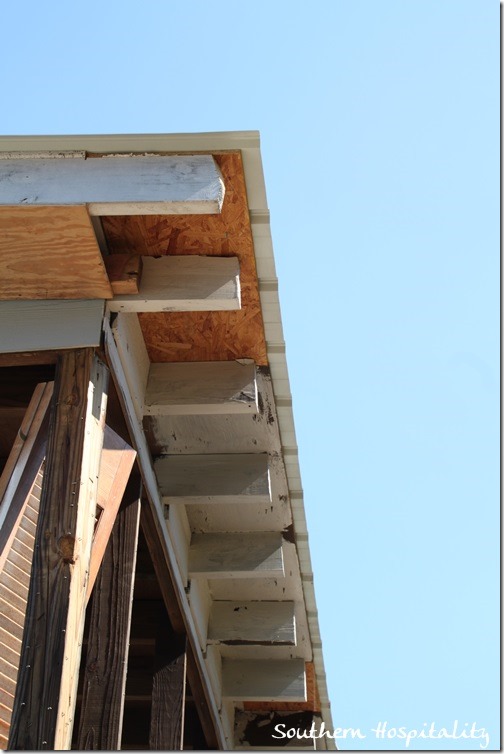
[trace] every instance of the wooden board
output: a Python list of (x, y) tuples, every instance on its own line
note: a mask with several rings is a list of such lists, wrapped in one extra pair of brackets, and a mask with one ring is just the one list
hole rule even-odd
[(141, 279), (142, 265), (142, 257), (136, 254), (117, 254), (104, 256), (104, 262), (111, 287), (114, 295), (129, 294), (137, 294), (139, 291), (139, 284)]
[(269, 701), (276, 700), (280, 701), (301, 702), (306, 701), (305, 664), (303, 659), (281, 660), (229, 660), (224, 658), (222, 664), (222, 681), (223, 697), (228, 697), (236, 701)]
[(102, 257), (86, 207), (23, 206), (19, 207), (0, 207), (0, 299), (6, 300), (19, 299), (83, 299), (90, 298), (107, 299), (112, 297), (112, 291), (106, 272)]
[(233, 312), (168, 313), (140, 314), (140, 320), (151, 362), (234, 360), (238, 358), (250, 358), (258, 365), (267, 365), (267, 357), (258, 287), (254, 250), (241, 154), (234, 152), (215, 156), (226, 186), (226, 194), (220, 215), (197, 216), (104, 217), (102, 222), (110, 253), (135, 253), (154, 256), (171, 255), (199, 255), (236, 256), (239, 260), (242, 310)]
[(4, 353), (12, 353), (21, 351), (63, 349), (82, 347), (98, 346), (100, 343), (104, 306), (103, 300), (54, 300), (0, 301), (0, 320), (2, 324), (2, 338), (0, 348)]
[(158, 258), (144, 257), (142, 277), (138, 294), (124, 295), (116, 295), (109, 303), (110, 312), (161, 312), (225, 311), (240, 309), (240, 296), (239, 263), (235, 257), (187, 256), (167, 256)]
[(273, 645), (296, 645), (294, 602), (272, 602), (214, 601), (211, 607), (208, 630), (208, 643), (244, 644)]
[(269, 703), (248, 701), (244, 703), (244, 710), (255, 711), (281, 711), (285, 712), (308, 711), (320, 713), (321, 709), (321, 705), (315, 672), (315, 668), (313, 662), (306, 662), (305, 666), (306, 684), (306, 701), (302, 702), (279, 702)]
[(160, 489), (165, 503), (170, 504), (179, 501), (185, 504), (244, 502), (270, 503), (271, 499), (269, 472), (269, 459), (266, 453), (257, 454), (187, 455), (164, 456), (155, 460), (154, 466)]
[(156, 644), (156, 651), (154, 661), (154, 668), (149, 745), (149, 750), (177, 751), (183, 750), (184, 726), (184, 716), (186, 692), (186, 637), (178, 635), (174, 632), (166, 616), (164, 621), (160, 624)]
[(88, 204), (91, 215), (111, 215), (181, 213), (212, 213), (220, 211), (224, 194), (224, 184), (220, 173), (211, 155), (141, 156), (128, 156), (118, 155), (87, 159), (5, 159), (0, 162), (0, 205), (39, 205), (43, 204), (64, 205)]
[(151, 364), (145, 398), (144, 415), (201, 415), (214, 414), (257, 413), (257, 392), (254, 363), (250, 360), (223, 362), (165, 363)]
[(283, 576), (282, 535), (275, 532), (247, 533), (193, 534), (189, 551), (189, 577), (199, 577), (217, 579), (247, 578), (262, 577), (262, 578)]
[(141, 421), (144, 411), (144, 399), (148, 378), (150, 363), (136, 312), (118, 314), (113, 323), (112, 331), (118, 354), (123, 362), (128, 364), (126, 375), (128, 394), (134, 405), (137, 419)]
[[(3, 529), (8, 517), (13, 517), (10, 508), (15, 496), (20, 499), (19, 489), (27, 464), (35, 451), (38, 455), (35, 461), (36, 469), (27, 481), (28, 487), (21, 491), (21, 505), (25, 500), (45, 453), (45, 442), (40, 442), (38, 435), (46, 417), (46, 413), (52, 397), (53, 383), (39, 383), (35, 389), (33, 395), (18, 432), (0, 479), (0, 529)], [(2, 552), (4, 540), (2, 530), (0, 537), (0, 553)], [(9, 531), (14, 525), (14, 520), (10, 521)], [(40, 449), (36, 450), (37, 438)], [(13, 515), (17, 517), (17, 511)]]
[(109, 539), (136, 457), (136, 453), (120, 436), (107, 426), (105, 428), (98, 481), (97, 506), (101, 511), (94, 532), (91, 555), (87, 591), (87, 599), (89, 600)]

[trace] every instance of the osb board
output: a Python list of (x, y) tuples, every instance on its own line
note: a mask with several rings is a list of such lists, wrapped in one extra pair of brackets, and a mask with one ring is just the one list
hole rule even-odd
[(257, 277), (241, 153), (214, 154), (223, 176), (226, 192), (221, 215), (195, 215), (104, 217), (102, 222), (110, 253), (134, 253), (144, 255), (190, 254), (226, 256), (239, 257), (242, 306), (240, 311), (220, 312), (143, 313), (139, 316), (150, 360), (154, 362), (229, 360), (239, 358), (251, 358), (259, 365), (267, 365), (266, 347), (257, 281)]
[(112, 298), (112, 292), (90, 218), (84, 205), (66, 207), (44, 206), (0, 206), (0, 300), (22, 299), (55, 299)]
[(319, 713), (321, 710), (320, 699), (317, 687), (314, 664), (308, 661), (305, 665), (307, 696), (307, 702), (273, 702), (269, 703), (261, 702), (243, 702), (243, 709), (247, 711), (289, 711), (293, 712), (300, 711), (311, 711)]

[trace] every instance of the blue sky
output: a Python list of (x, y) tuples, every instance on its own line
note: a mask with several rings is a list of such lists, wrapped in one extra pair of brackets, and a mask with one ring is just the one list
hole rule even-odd
[[(334, 724), (362, 729), (368, 738), (347, 743), (346, 748), (403, 749), (403, 740), (378, 741), (371, 731), (380, 721), (412, 729), (434, 722), (439, 727), (476, 723), (490, 732), (490, 749), (499, 749), (499, 3), (486, 0), (271, 2), (102, 2), (3, 4), (2, 13), (0, 132), (4, 134), (173, 132), (260, 129), (314, 571)], [(474, 741), (431, 740), (413, 748), (451, 749), (478, 748)]]

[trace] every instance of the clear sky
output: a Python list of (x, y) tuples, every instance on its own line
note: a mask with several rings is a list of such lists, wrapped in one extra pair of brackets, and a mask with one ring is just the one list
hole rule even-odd
[[(334, 725), (359, 728), (367, 738), (339, 744), (341, 749), (404, 749), (404, 739), (378, 740), (372, 730), (380, 722), (412, 729), (473, 725), (490, 733), (489, 749), (499, 749), (499, 6), (497, 0), (337, 0), (236, 2), (95, 0), (2, 3), (0, 131), (4, 134), (113, 133), (260, 130), (313, 563)], [(477, 749), (483, 740), (428, 740), (408, 748)]]

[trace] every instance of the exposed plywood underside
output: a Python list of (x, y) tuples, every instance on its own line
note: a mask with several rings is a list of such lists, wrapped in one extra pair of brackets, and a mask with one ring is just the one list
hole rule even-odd
[(146, 256), (181, 255), (198, 255), (235, 256), (239, 258), (242, 310), (229, 312), (166, 312), (140, 314), (140, 322), (151, 362), (232, 360), (242, 358), (252, 358), (257, 365), (267, 365), (267, 359), (252, 236), (241, 154), (234, 152), (214, 156), (223, 175), (226, 192), (221, 215), (137, 216), (103, 217), (102, 222), (110, 253), (134, 253)]
[(50, 206), (0, 207), (0, 299), (107, 299), (112, 297), (112, 291), (88, 212), (85, 206), (60, 207)]

